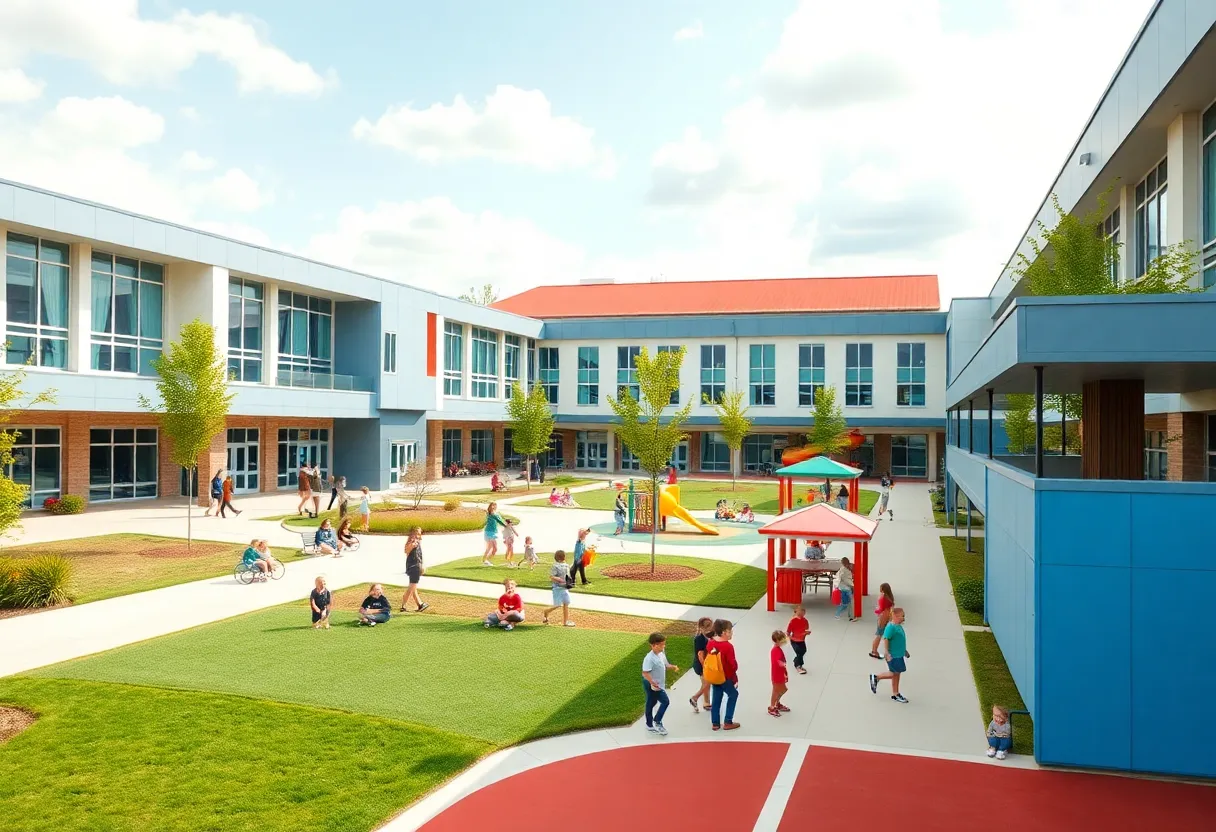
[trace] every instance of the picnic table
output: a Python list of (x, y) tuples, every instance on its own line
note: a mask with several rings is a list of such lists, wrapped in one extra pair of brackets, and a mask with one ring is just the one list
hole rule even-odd
[(783, 603), (797, 604), (801, 602), (808, 589), (814, 586), (816, 593), (821, 584), (826, 585), (830, 593), (833, 587), (834, 578), (842, 565), (841, 560), (836, 558), (814, 559), (814, 560), (798, 558), (789, 561), (777, 567), (777, 602)]

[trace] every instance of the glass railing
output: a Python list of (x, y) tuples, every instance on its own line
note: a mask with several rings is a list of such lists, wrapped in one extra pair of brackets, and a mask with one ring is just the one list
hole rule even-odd
[(374, 392), (375, 379), (371, 377), (355, 376), (332, 373), (320, 373), (293, 369), (289, 367), (280, 367), (277, 372), (276, 385), (297, 388), (363, 392)]

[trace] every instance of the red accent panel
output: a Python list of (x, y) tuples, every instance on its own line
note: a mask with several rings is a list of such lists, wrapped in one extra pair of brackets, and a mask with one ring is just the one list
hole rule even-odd
[(426, 369), (427, 377), (435, 378), (437, 374), (437, 352), (438, 348), (437, 333), (437, 314), (429, 312), (427, 314), (427, 357)]

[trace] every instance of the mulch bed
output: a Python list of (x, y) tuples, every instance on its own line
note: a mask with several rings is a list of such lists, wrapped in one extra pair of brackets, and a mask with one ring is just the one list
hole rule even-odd
[(154, 545), (132, 551), (137, 555), (144, 558), (165, 559), (182, 559), (199, 558), (221, 553), (232, 552), (240, 546), (240, 544), (223, 544), (195, 542), (189, 549), (184, 543), (179, 544)]
[(41, 607), (25, 608), (0, 608), (0, 620), (11, 618), (23, 615), (36, 613), (71, 606), (73, 605), (69, 603)]
[(30, 712), (15, 707), (0, 706), (0, 743), (4, 743), (30, 726), (36, 721), (36, 717)]
[[(439, 507), (432, 507), (422, 506), (417, 509), (407, 508), (396, 508), (387, 510), (373, 511), (372, 518), (373, 528), (377, 518), (405, 519), (412, 518), (439, 519), (467, 521), (477, 520), (484, 521), (486, 516), (486, 509), (476, 508), (461, 508), (451, 511), (447, 511)], [(357, 517), (354, 522), (359, 522)]]
[[(673, 621), (579, 610), (577, 593), (573, 593), (573, 602), (570, 614), (580, 628), (646, 634), (657, 631), (670, 635), (695, 635), (696, 627), (694, 622)], [(479, 621), (496, 608), (496, 601), (427, 591), (424, 580), (421, 589), (422, 597), (431, 606), (423, 613), (412, 612), (401, 614), (397, 612), (404, 588), (385, 586), (385, 593), (392, 600), (395, 618), (438, 615)], [(367, 594), (367, 586), (334, 591), (333, 596), (333, 610), (355, 614)], [(518, 627), (543, 626), (541, 614), (546, 605), (531, 604), (524, 607), (528, 619)], [(560, 609), (551, 620), (560, 628)]]
[(631, 563), (612, 566), (599, 571), (605, 577), (627, 580), (664, 582), (694, 580), (704, 573), (694, 568), (680, 565), (656, 564), (653, 573), (649, 564), (641, 563)]

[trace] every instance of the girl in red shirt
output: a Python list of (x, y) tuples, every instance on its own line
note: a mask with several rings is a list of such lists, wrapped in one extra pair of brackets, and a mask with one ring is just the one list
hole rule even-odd
[(788, 639), (784, 631), (776, 630), (772, 634), (773, 647), (770, 654), (771, 660), (771, 670), (772, 694), (768, 711), (771, 716), (780, 717), (782, 713), (790, 711), (788, 707), (781, 703), (781, 697), (787, 692), (788, 672), (783, 646)]
[(877, 651), (886, 626), (890, 621), (892, 609), (895, 603), (893, 593), (889, 583), (881, 583), (880, 588), (880, 596), (876, 607), (874, 611), (877, 617), (876, 633), (874, 638), (869, 656), (876, 659), (882, 658)]

